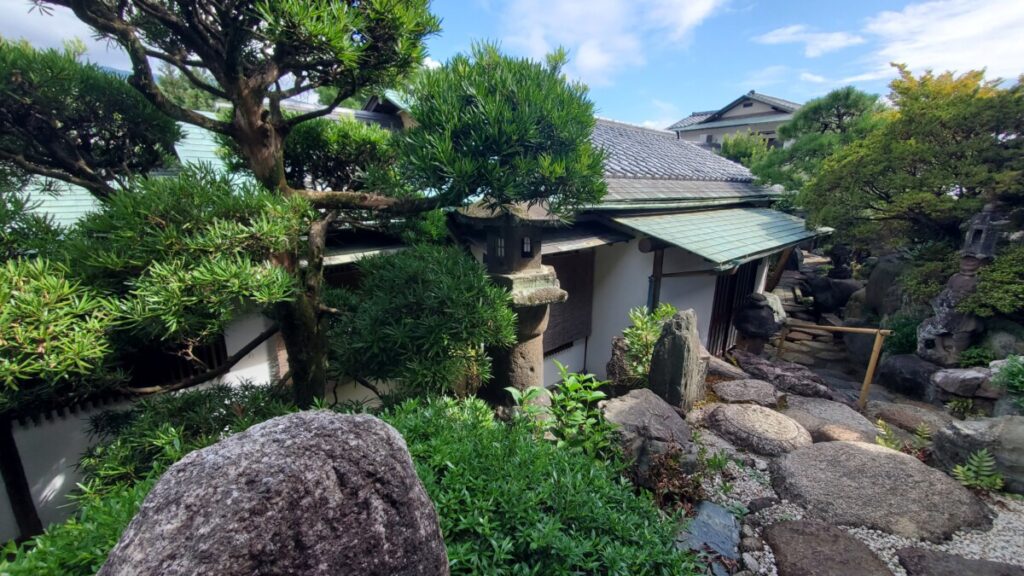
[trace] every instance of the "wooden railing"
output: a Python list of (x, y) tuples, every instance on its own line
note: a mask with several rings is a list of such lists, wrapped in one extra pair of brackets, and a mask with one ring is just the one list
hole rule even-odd
[(811, 324), (787, 319), (782, 329), (776, 349), (776, 358), (781, 357), (789, 331), (793, 329), (805, 328), (836, 333), (849, 333), (875, 336), (871, 355), (863, 381), (858, 401), (858, 405), (861, 410), (865, 408), (880, 356), (886, 337), (892, 334), (891, 330), (878, 328), (834, 326)]

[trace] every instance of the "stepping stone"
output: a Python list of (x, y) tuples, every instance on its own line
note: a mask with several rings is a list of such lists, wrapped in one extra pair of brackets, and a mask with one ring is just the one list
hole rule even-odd
[(772, 408), (777, 407), (779, 400), (779, 396), (774, 386), (765, 381), (753, 379), (746, 379), (742, 380), (724, 381), (710, 384), (714, 392), (724, 403), (740, 404), (749, 403)]
[(808, 431), (815, 442), (849, 441), (874, 442), (877, 432), (873, 423), (845, 404), (824, 399), (793, 396), (787, 399), (787, 407), (780, 412), (798, 422)]
[(764, 380), (774, 385), (777, 390), (791, 394), (817, 397), (832, 398), (832, 394), (822, 378), (808, 368), (794, 363), (781, 360), (771, 360), (739, 350), (733, 350), (732, 355), (743, 370), (756, 379)]
[(786, 361), (795, 363), (807, 366), (815, 365), (815, 360), (812, 355), (798, 352), (792, 352), (785, 349), (781, 357)]
[(897, 557), (909, 576), (1024, 576), (1024, 568), (1014, 565), (991, 561), (967, 559), (962, 557), (936, 551), (913, 548), (904, 548), (897, 551)]
[[(694, 517), (676, 537), (676, 548), (680, 550), (690, 550), (700, 553), (705, 553), (709, 550), (716, 554), (733, 561), (739, 560), (740, 524), (737, 518), (724, 507), (708, 501), (703, 501), (697, 506)], [(729, 570), (716, 558), (712, 563), (713, 574), (729, 575)]]
[(808, 341), (814, 338), (812, 335), (802, 332), (792, 331), (787, 334), (787, 340), (795, 342), (796, 341)]
[(926, 425), (933, 434), (947, 425), (953, 418), (947, 413), (937, 408), (923, 406), (916, 404), (875, 401), (869, 401), (865, 410), (866, 415), (873, 421), (880, 419), (896, 427), (909, 432), (914, 432), (920, 424)]
[(771, 547), (775, 558), (779, 576), (893, 576), (885, 563), (875, 555), (868, 546), (842, 529), (820, 522), (800, 520), (779, 522), (766, 528), (763, 533), (765, 539)]
[(794, 420), (770, 409), (752, 404), (725, 404), (718, 407), (707, 416), (707, 424), (712, 430), (737, 446), (765, 456), (777, 456), (811, 444), (812, 440), (810, 434)]
[(914, 457), (873, 444), (854, 442), (824, 442), (793, 451), (773, 461), (770, 466), (773, 485), (780, 497), (803, 507), (810, 519), (817, 519), (836, 525), (861, 526), (908, 538), (935, 541), (946, 539), (960, 529), (989, 528), (992, 523), (984, 504), (973, 494), (951, 477), (922, 463)]

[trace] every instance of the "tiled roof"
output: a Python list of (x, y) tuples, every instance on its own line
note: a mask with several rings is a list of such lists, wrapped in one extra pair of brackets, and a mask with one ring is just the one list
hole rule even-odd
[(601, 204), (594, 209), (612, 210), (626, 208), (652, 208), (676, 206), (710, 206), (734, 203), (776, 199), (778, 192), (770, 188), (743, 181), (704, 181), (626, 178), (606, 178), (607, 192)]
[(714, 114), (718, 110), (710, 110), (712, 111), (696, 112), (692, 113), (691, 115), (682, 119), (665, 129), (671, 131), (672, 131), (701, 122)]
[(661, 240), (693, 253), (715, 264), (716, 269), (726, 270), (779, 249), (828, 232), (828, 229), (808, 230), (803, 219), (767, 208), (734, 208), (734, 209), (629, 217), (615, 217), (614, 221), (638, 232)]
[(745, 116), (728, 118), (695, 124), (675, 129), (679, 132), (691, 132), (715, 128), (771, 123), (777, 122), (782, 123), (787, 122), (793, 118), (793, 114), (788, 113), (784, 114), (776, 114), (760, 116)]
[(753, 177), (747, 168), (717, 155), (694, 144), (680, 139), (672, 132), (650, 129), (598, 118), (591, 141), (606, 152), (605, 173), (606, 178), (664, 179), (698, 181), (725, 181), (752, 182)]

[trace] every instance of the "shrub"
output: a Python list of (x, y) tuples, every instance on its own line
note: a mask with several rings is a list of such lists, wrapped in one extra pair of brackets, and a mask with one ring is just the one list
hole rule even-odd
[(1004, 484), (1004, 478), (996, 469), (996, 461), (987, 449), (982, 449), (971, 454), (965, 463), (954, 467), (953, 472), (954, 477), (965, 487), (987, 491), (994, 491), (1002, 489)]
[(404, 435), (417, 466), (418, 473), (436, 506), (447, 545), (452, 574), (516, 575), (521, 574), (697, 574), (693, 556), (674, 550), (675, 521), (661, 514), (646, 494), (637, 494), (615, 467), (537, 439), (534, 426), (521, 419), (509, 425), (494, 420), (490, 409), (480, 400), (435, 399), (407, 402), (383, 416)]
[(646, 307), (637, 307), (630, 310), (628, 314), (632, 325), (622, 332), (627, 344), (627, 362), (630, 375), (637, 385), (641, 385), (647, 382), (654, 348), (662, 329), (662, 325), (676, 313), (677, 309), (669, 303), (661, 303), (651, 314)]
[(1001, 314), (1018, 314), (1024, 311), (1024, 245), (1015, 245), (1001, 251), (990, 265), (981, 268), (978, 273), (978, 283), (976, 291), (961, 302), (958, 308), (962, 311), (969, 312), (985, 317)]
[(1006, 362), (993, 378), (993, 384), (1006, 390), (1008, 394), (1014, 398), (1016, 403), (1024, 408), (1024, 357), (1018, 356), (1011, 356), (1006, 359)]
[(951, 275), (959, 269), (959, 260), (956, 251), (951, 247), (943, 243), (935, 242), (927, 242), (912, 250), (910, 266), (905, 273), (900, 276), (899, 281), (904, 295), (912, 304), (926, 304), (940, 293)]
[(922, 319), (916, 316), (901, 314), (895, 314), (885, 322), (885, 327), (893, 331), (891, 335), (886, 338), (885, 345), (885, 350), (892, 354), (907, 354), (914, 353), (917, 348), (917, 329)]
[(403, 392), (472, 393), (490, 377), (490, 359), (480, 347), (486, 345), (502, 347), (514, 343), (515, 316), (509, 305), (509, 294), (490, 281), (481, 265), (455, 247), (420, 245), (398, 253), (362, 259), (357, 265), (362, 278), (358, 288), (328, 290), (324, 300), (340, 313), (331, 316), (328, 333), (331, 353), (331, 369), (344, 376), (369, 380), (396, 380), (403, 385)]
[(551, 395), (551, 404), (549, 410), (550, 420), (545, 422), (545, 428), (556, 440), (557, 446), (584, 453), (591, 457), (613, 460), (618, 456), (613, 436), (615, 427), (605, 420), (597, 403), (607, 396), (598, 389), (608, 383), (599, 381), (591, 374), (568, 373), (566, 367), (556, 361), (561, 374), (561, 381)]
[(959, 359), (959, 365), (961, 368), (980, 367), (987, 367), (989, 363), (996, 359), (996, 355), (989, 349), (982, 346), (972, 346), (961, 352)]

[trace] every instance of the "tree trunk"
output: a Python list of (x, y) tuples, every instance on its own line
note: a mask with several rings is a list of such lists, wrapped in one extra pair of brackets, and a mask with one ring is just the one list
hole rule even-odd
[(0, 415), (0, 476), (2, 476), (8, 498), (20, 532), (20, 538), (28, 538), (42, 533), (43, 529), (34, 502), (17, 446), (13, 434), (13, 421), (8, 417)]
[(326, 384), (326, 358), (327, 346), (326, 337), (319, 316), (319, 294), (315, 300), (306, 294), (299, 294), (294, 302), (284, 303), (279, 306), (279, 321), (283, 338), (288, 355), (288, 363), (292, 378), (294, 401), (302, 408), (307, 408), (312, 405), (315, 399), (323, 396)]

